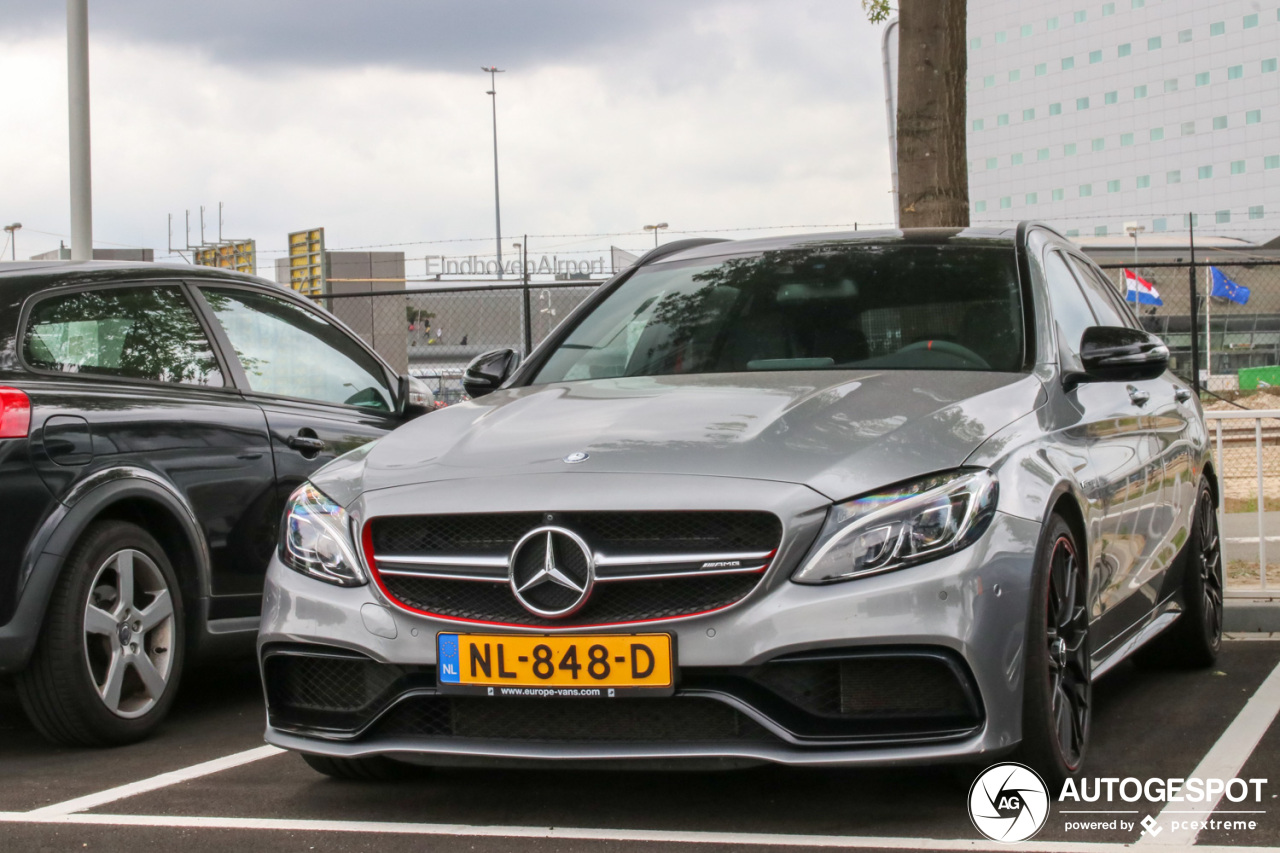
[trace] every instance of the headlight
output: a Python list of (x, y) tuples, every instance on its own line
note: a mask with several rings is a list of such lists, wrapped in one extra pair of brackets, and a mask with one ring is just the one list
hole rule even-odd
[(876, 494), (868, 495), (832, 506), (815, 551), (792, 577), (795, 582), (810, 584), (829, 583), (902, 568), (961, 550), (976, 541), (985, 531), (995, 513), (999, 486), (992, 472), (972, 468), (936, 475)]
[(285, 513), (280, 553), (282, 561), (290, 568), (323, 581), (343, 586), (357, 586), (365, 584), (368, 580), (356, 554), (351, 535), (352, 525), (347, 512), (312, 485), (305, 483), (291, 495)]

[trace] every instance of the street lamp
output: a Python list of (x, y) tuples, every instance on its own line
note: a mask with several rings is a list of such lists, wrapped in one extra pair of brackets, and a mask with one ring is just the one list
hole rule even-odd
[(502, 266), (502, 253), (499, 190), (498, 155), (496, 120), (496, 73), (503, 73), (504, 69), (499, 69), (495, 66), (482, 67), (482, 71), (491, 74), (491, 88), (486, 92), (492, 98), (493, 128), (494, 169), (495, 187), (495, 213), (498, 278), (501, 279), (503, 275)]
[(1138, 234), (1145, 231), (1145, 227), (1135, 222), (1126, 222), (1124, 226), (1126, 233), (1134, 240), (1134, 274), (1137, 275), (1138, 259)]
[(21, 229), (22, 225), (19, 221), (11, 224), (4, 226), (4, 231), (10, 235), (11, 251), (11, 259), (16, 261), (16, 232)]
[(658, 245), (658, 234), (659, 230), (669, 228), (668, 223), (662, 221), (662, 223), (647, 225), (643, 226), (643, 230), (653, 232), (655, 243), (655, 249)]

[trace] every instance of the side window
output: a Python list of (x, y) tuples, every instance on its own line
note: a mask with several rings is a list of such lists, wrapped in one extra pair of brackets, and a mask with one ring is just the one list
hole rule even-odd
[(1128, 327), (1133, 326), (1122, 309), (1118, 306), (1114, 287), (1097, 273), (1090, 264), (1072, 256), (1070, 262), (1084, 288), (1088, 301), (1098, 319), (1098, 325)]
[(185, 295), (174, 284), (89, 290), (43, 299), (33, 307), (23, 338), (23, 358), (33, 367), (60, 372), (217, 387), (224, 386), (223, 377), (210, 345)]
[(245, 372), (252, 391), (391, 412), (394, 400), (381, 365), (345, 333), (314, 312), (273, 296), (240, 289), (202, 288), (202, 293), (226, 333)]
[(1095, 317), (1067, 263), (1059, 252), (1051, 251), (1046, 253), (1044, 266), (1054, 322), (1057, 326), (1060, 350), (1075, 358), (1078, 354), (1081, 339), (1085, 329), (1098, 324)]

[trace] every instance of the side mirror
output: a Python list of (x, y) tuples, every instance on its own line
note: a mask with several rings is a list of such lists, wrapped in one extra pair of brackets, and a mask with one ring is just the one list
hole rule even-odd
[(399, 378), (400, 415), (406, 420), (412, 419), (436, 409), (434, 396), (429, 387), (419, 379), (406, 375)]
[(1085, 382), (1097, 381), (1108, 382), (1128, 382), (1158, 378), (1168, 369), (1169, 349), (1159, 338), (1145, 331), (1123, 327), (1096, 326), (1087, 328), (1082, 335), (1080, 353), (1084, 372), (1069, 374), (1066, 378), (1069, 387)]
[(514, 371), (519, 362), (519, 357), (512, 349), (500, 349), (483, 353), (471, 361), (465, 370), (462, 380), (463, 388), (472, 399), (477, 398), (496, 390)]

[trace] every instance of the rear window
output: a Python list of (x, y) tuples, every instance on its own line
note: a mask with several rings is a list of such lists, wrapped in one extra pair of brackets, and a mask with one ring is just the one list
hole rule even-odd
[(224, 384), (215, 356), (186, 298), (176, 286), (145, 286), (84, 291), (43, 299), (33, 307), (23, 339), (23, 357), (31, 367), (66, 373), (104, 376), (218, 387)]
[(884, 244), (821, 245), (697, 263), (661, 264), (639, 271), (593, 309), (551, 355), (534, 382), (651, 375), (830, 369), (882, 369), (1020, 371), (1023, 365), (1024, 325), (1020, 290), (1012, 247)]

